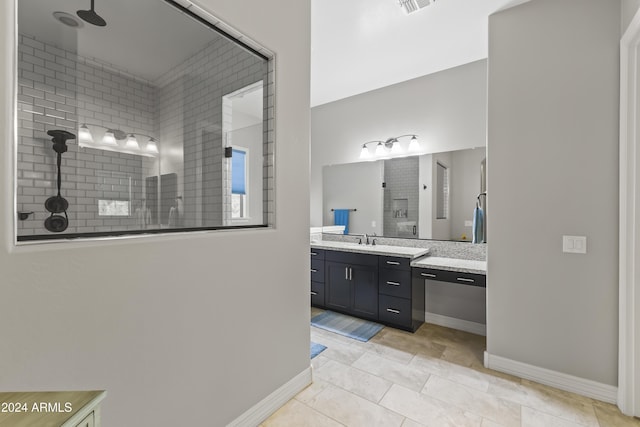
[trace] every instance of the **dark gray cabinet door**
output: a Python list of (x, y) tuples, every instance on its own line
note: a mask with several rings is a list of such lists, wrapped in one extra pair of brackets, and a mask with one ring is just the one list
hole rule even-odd
[(352, 285), (353, 296), (352, 303), (352, 313), (357, 316), (373, 320), (377, 320), (378, 316), (378, 275), (377, 268), (364, 266), (354, 265), (349, 267), (351, 269), (350, 274)]
[(351, 301), (351, 282), (349, 279), (349, 264), (333, 262), (325, 262), (325, 304), (327, 308), (345, 312), (350, 311)]

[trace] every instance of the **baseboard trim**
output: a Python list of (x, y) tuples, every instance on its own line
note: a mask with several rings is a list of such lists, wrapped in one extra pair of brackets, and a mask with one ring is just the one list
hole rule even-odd
[(485, 367), (498, 371), (510, 374), (563, 390), (571, 392), (606, 402), (615, 404), (617, 401), (617, 387), (582, 378), (536, 366), (494, 355), (485, 352), (484, 357)]
[(441, 326), (464, 331), (479, 335), (486, 336), (486, 325), (478, 323), (442, 315), (428, 312), (425, 312), (425, 322)]
[(312, 382), (312, 371), (310, 366), (259, 402), (226, 426), (229, 427), (254, 427), (258, 425), (271, 415)]

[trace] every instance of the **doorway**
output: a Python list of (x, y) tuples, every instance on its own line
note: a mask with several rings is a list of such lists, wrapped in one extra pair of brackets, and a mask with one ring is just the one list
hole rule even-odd
[(638, 117), (640, 110), (640, 13), (638, 11), (621, 40), (620, 131), (620, 224), (619, 247), (619, 353), (618, 406), (625, 415), (640, 416), (640, 328), (637, 323), (640, 316), (640, 241), (640, 187), (639, 173), (640, 159), (640, 121)]

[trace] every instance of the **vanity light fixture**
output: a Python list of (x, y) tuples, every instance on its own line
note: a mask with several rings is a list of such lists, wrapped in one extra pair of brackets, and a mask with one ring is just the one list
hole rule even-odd
[(130, 134), (127, 138), (125, 146), (128, 149), (137, 150), (141, 149), (140, 148), (139, 144), (134, 134)]
[[(126, 153), (147, 156), (156, 156), (159, 152), (156, 138), (152, 136), (140, 133), (126, 133), (122, 130), (110, 128), (101, 125), (90, 123), (84, 123), (79, 127), (78, 136), (79, 146)], [(103, 128), (104, 132), (101, 138), (96, 143), (90, 128)], [(145, 145), (141, 145), (138, 139), (140, 137), (144, 137), (148, 139)]]
[[(374, 155), (376, 158), (391, 157), (399, 157), (410, 154), (416, 154), (420, 152), (421, 148), (416, 135), (414, 134), (407, 134), (389, 138), (383, 141), (379, 140), (370, 141), (363, 144), (360, 156), (360, 159), (371, 159), (372, 157), (370, 145), (376, 144)], [(399, 138), (412, 137), (406, 149), (402, 147)]]
[(112, 146), (116, 146), (117, 144), (114, 132), (111, 130), (107, 130), (104, 134), (104, 135), (101, 142), (105, 145)]
[(148, 152), (158, 154), (159, 152), (156, 141), (152, 136), (147, 143), (146, 149)]
[(95, 142), (94, 141), (91, 133), (86, 124), (82, 124), (79, 129), (79, 130), (78, 134), (79, 140), (84, 141), (91, 143)]

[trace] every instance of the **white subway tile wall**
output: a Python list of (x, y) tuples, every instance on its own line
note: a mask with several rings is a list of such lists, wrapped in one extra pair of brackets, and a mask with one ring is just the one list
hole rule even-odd
[(386, 185), (384, 192), (383, 230), (386, 237), (414, 237), (412, 226), (405, 225), (415, 221), (417, 234), (417, 225), (419, 205), (419, 187), (417, 179), (419, 171), (419, 164), (417, 156), (384, 160), (384, 177)]
[[(273, 61), (265, 61), (221, 37), (153, 82), (144, 80), (96, 59), (77, 55), (25, 34), (19, 34), (17, 211), (34, 212), (27, 220), (18, 221), (18, 236), (52, 234), (44, 229), (44, 221), (49, 214), (44, 207), (44, 200), (56, 193), (56, 158), (47, 129), (64, 129), (76, 134), (79, 124), (88, 123), (152, 136), (160, 141), (160, 157), (154, 158), (81, 147), (73, 140), (62, 159), (62, 194), (69, 202), (69, 227), (65, 233), (106, 232), (141, 229), (134, 213), (142, 198), (159, 203), (158, 195), (146, 195), (145, 177), (174, 173), (178, 176), (176, 193), (182, 197), (181, 227), (214, 227), (223, 225), (223, 213), (230, 208), (230, 200), (223, 196), (223, 186), (229, 185), (228, 161), (224, 156), (221, 128), (223, 96), (257, 81), (265, 81), (265, 117), (273, 117)], [(264, 124), (264, 203), (265, 223), (273, 224), (274, 129), (272, 120)], [(99, 200), (125, 200), (131, 202), (129, 216), (99, 216)], [(158, 221), (163, 216), (155, 212), (153, 228), (159, 228)]]

